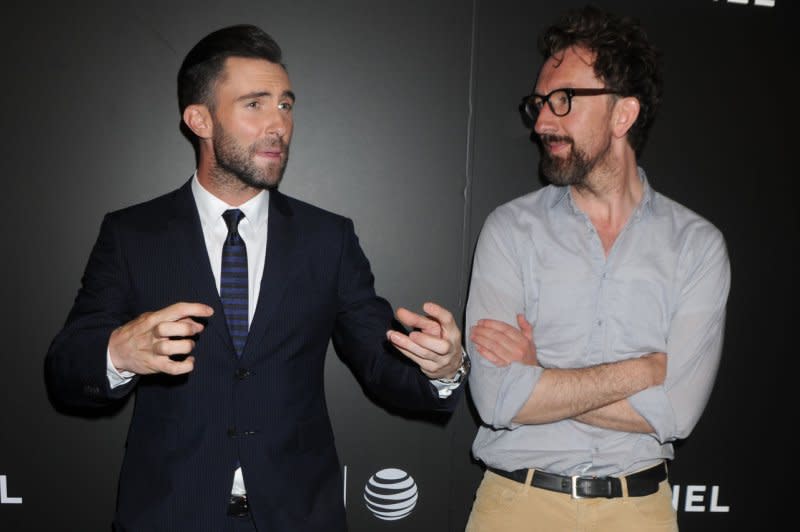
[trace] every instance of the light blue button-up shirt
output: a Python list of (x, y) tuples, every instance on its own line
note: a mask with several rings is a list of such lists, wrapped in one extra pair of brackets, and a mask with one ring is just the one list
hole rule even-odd
[(476, 249), (466, 317), (468, 330), (482, 317), (517, 325), (515, 315), (522, 312), (533, 326), (538, 360), (543, 367), (576, 368), (624, 360), (653, 352), (667, 352), (667, 374), (664, 384), (639, 392), (628, 399), (633, 408), (656, 430), (652, 434), (628, 433), (596, 427), (569, 419), (547, 424), (521, 425), (512, 421), (536, 387), (543, 368), (516, 363), (498, 368), (478, 354), (473, 343), (467, 344), (474, 364), (469, 380), (473, 399), (483, 421), (473, 445), (474, 456), (490, 466), (507, 470), (534, 468), (565, 475), (622, 475), (673, 457), (672, 441), (688, 436), (700, 417), (712, 389), (721, 355), (726, 303), (730, 282), (730, 269), (724, 238), (710, 222), (650, 188), (643, 170), (639, 169), (644, 187), (643, 197), (607, 255), (589, 218), (575, 206), (568, 187), (549, 186), (500, 206), (487, 218)]

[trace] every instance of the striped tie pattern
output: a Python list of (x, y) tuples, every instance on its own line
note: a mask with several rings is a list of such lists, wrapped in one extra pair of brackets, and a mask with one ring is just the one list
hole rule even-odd
[(222, 215), (228, 227), (228, 235), (223, 246), (220, 290), (220, 294), (227, 323), (237, 356), (241, 356), (248, 335), (248, 271), (246, 247), (238, 232), (238, 224), (245, 215), (238, 209), (228, 209)]

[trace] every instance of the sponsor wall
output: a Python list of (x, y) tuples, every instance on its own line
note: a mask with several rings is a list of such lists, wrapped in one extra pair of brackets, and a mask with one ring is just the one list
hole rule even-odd
[[(66, 317), (103, 213), (176, 188), (194, 171), (191, 149), (179, 133), (174, 81), (182, 56), (200, 36), (223, 25), (245, 22), (261, 25), (282, 44), (298, 100), (292, 158), (282, 187), (285, 192), (351, 217), (375, 272), (378, 291), (395, 305), (419, 308), (428, 298), (443, 303), (462, 318), (474, 241), (487, 214), (497, 205), (543, 185), (537, 174), (538, 152), (518, 114), (517, 103), (532, 87), (540, 63), (534, 37), (565, 8), (582, 2), (446, 0), (440, 2), (343, 0), (334, 4), (309, 1), (161, 2), (157, 1), (19, 5), (2, 18), (5, 111), (0, 166), (4, 180), (2, 351), (0, 365), (0, 530), (109, 531), (131, 403), (90, 416), (53, 409), (45, 393), (41, 365), (47, 345)], [(779, 431), (779, 356), (788, 351), (789, 307), (797, 295), (792, 266), (800, 228), (786, 142), (794, 100), (789, 42), (797, 17), (796, 3), (784, 0), (607, 0), (598, 4), (639, 17), (665, 53), (666, 99), (642, 160), (654, 188), (710, 218), (726, 236), (734, 272), (724, 353), (716, 388), (695, 432), (679, 446), (670, 474), (682, 531), (750, 530), (772, 509), (773, 494), (760, 487), (780, 485)], [(341, 463), (351, 531), (462, 531), (482, 472), (469, 453), (478, 419), (468, 398), (449, 420), (386, 410), (366, 398), (351, 374), (331, 352), (327, 367), (328, 396)]]

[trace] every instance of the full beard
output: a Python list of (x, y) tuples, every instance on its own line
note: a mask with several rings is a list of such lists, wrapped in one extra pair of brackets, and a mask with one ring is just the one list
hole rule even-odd
[[(222, 128), (217, 126), (212, 140), (215, 157), (216, 173), (232, 175), (242, 183), (252, 188), (273, 190), (278, 187), (282, 179), (288, 160), (290, 146), (277, 137), (252, 145), (246, 148), (242, 146)], [(279, 148), (285, 155), (281, 161), (264, 167), (260, 167), (254, 163), (256, 153), (267, 148)]]
[(576, 147), (572, 138), (564, 136), (548, 135), (543, 135), (541, 139), (543, 146), (550, 142), (560, 142), (570, 144), (569, 155), (564, 158), (555, 157), (544, 147), (542, 153), (542, 157), (540, 161), (540, 168), (543, 174), (553, 185), (562, 186), (574, 186), (580, 188), (588, 186), (588, 176), (597, 166), (600, 161), (609, 153), (610, 143), (594, 157), (590, 157), (586, 152)]

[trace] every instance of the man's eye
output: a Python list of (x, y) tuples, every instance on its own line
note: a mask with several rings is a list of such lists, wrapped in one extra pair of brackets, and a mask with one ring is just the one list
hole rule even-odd
[(257, 101), (252, 101), (247, 103), (246, 107), (251, 108), (258, 108), (259, 106), (259, 102)]
[(279, 103), (278, 108), (282, 110), (291, 111), (293, 108), (293, 103), (291, 102), (283, 102)]

